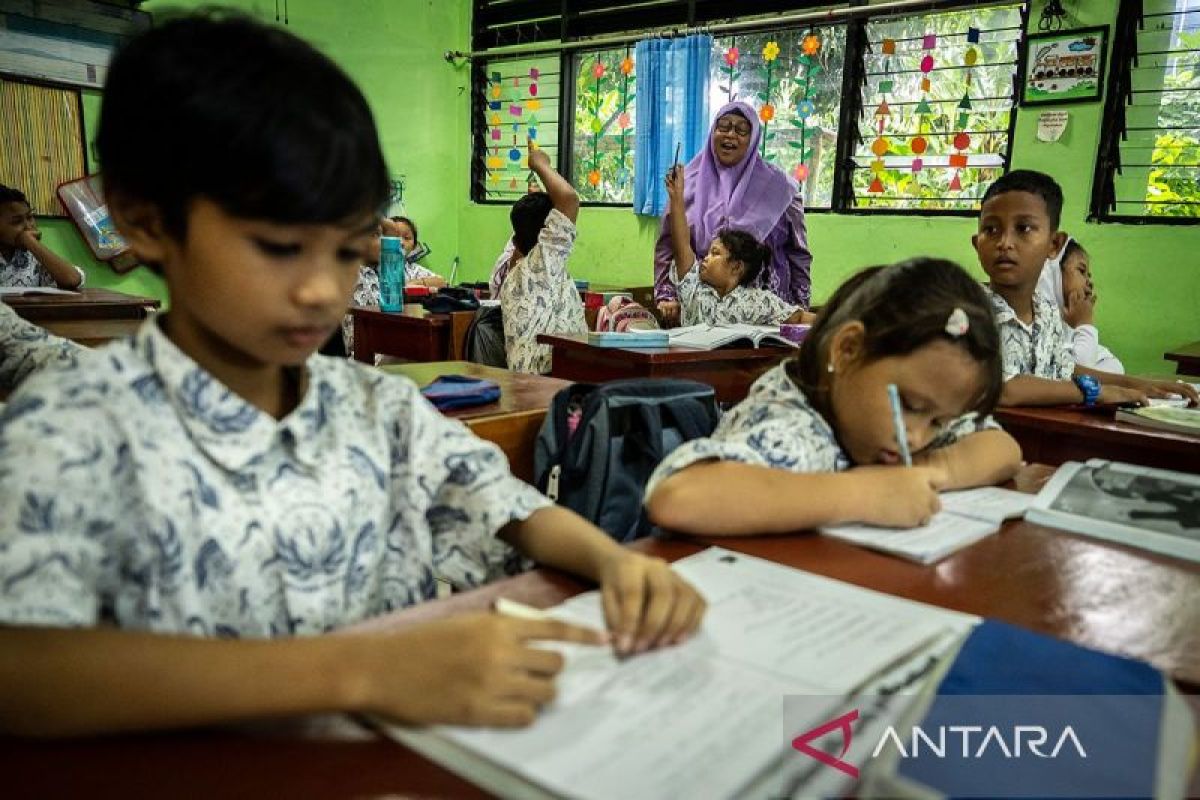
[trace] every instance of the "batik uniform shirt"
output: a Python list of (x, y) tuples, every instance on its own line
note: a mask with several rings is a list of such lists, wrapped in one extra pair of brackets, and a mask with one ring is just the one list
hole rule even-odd
[[(57, 287), (57, 283), (52, 275), (28, 249), (17, 248), (11, 259), (6, 259), (0, 254), (0, 286), (9, 287)], [(78, 266), (73, 266), (79, 275), (80, 280), (79, 287), (83, 286), (86, 275)]]
[[(799, 306), (786, 303), (775, 294), (767, 290), (738, 286), (722, 297), (716, 289), (702, 281), (699, 274), (700, 262), (698, 259), (683, 278), (675, 281), (681, 312), (681, 326), (703, 324), (717, 325), (726, 324), (778, 325), (800, 310)], [(672, 264), (672, 277), (675, 277), (674, 264)]]
[[(660, 463), (647, 484), (645, 496), (649, 497), (657, 485), (667, 477), (698, 462), (713, 460), (741, 462), (802, 473), (833, 472), (849, 469), (853, 465), (828, 422), (812, 405), (799, 387), (787, 374), (786, 362), (769, 370), (754, 383), (747, 398), (723, 416), (711, 437), (692, 440), (676, 448)], [(942, 430), (927, 447), (931, 449), (947, 446), (974, 432), (1001, 427), (989, 417), (982, 419), (973, 413), (959, 418)]]
[(86, 358), (92, 351), (71, 341), (51, 334), (45, 329), (23, 319), (7, 304), (0, 302), (0, 389), (11, 390), (36, 371), (56, 366), (73, 367), (80, 358)]
[(588, 330), (581, 299), (567, 268), (567, 263), (577, 232), (576, 225), (556, 209), (552, 209), (540, 233), (538, 242), (527, 255), (515, 264), (504, 279), (500, 293), (501, 306), (504, 320), (505, 346), (509, 370), (527, 373), (548, 373), (551, 368), (551, 347), (536, 343), (538, 334), (584, 334)]
[(1035, 292), (1033, 300), (1033, 320), (1029, 325), (1020, 320), (1013, 309), (1002, 296), (985, 287), (992, 304), (996, 323), (1000, 333), (1003, 358), (1003, 373), (1006, 381), (1020, 374), (1055, 380), (1071, 380), (1076, 365), (1072, 353), (1073, 342), (1068, 326), (1064, 323), (1056, 306), (1039, 292)]
[(322, 632), (436, 596), (434, 573), (461, 587), (474, 586), (517, 565), (518, 554), (495, 535), (503, 526), (551, 503), (511, 474), (502, 451), (431, 408), (410, 381), (341, 359), (313, 355), (297, 372), (308, 375), (302, 401), (280, 421), (233, 394), (174, 345), (151, 319), (130, 339), (108, 346), (73, 370), (40, 371), (11, 396), (0, 421), (0, 623), (65, 627), (114, 623), (123, 628), (227, 637), (265, 637)]

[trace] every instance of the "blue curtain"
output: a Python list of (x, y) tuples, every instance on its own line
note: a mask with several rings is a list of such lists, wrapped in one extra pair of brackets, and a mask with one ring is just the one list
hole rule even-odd
[(638, 214), (660, 216), (667, 208), (667, 197), (663, 180), (673, 161), (676, 146), (681, 144), (680, 163), (687, 163), (707, 142), (709, 105), (709, 72), (713, 41), (711, 36), (696, 35), (684, 38), (643, 40), (636, 45), (636, 113), (633, 211)]

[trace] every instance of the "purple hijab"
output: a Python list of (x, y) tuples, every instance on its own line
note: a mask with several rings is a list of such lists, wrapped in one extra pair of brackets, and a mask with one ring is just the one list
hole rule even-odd
[[(762, 243), (778, 222), (796, 195), (798, 189), (781, 170), (767, 163), (758, 152), (762, 131), (758, 116), (747, 103), (733, 102), (721, 108), (716, 115), (705, 147), (685, 167), (685, 204), (695, 252), (701, 257), (718, 233), (727, 228), (745, 230)], [(717, 122), (723, 115), (734, 111), (739, 112), (750, 124), (752, 129), (746, 154), (738, 164), (727, 167), (720, 163), (713, 150), (712, 137)]]

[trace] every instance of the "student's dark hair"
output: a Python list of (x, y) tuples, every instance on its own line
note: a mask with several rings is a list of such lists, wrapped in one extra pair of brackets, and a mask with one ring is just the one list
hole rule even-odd
[(553, 206), (551, 198), (544, 192), (535, 192), (524, 195), (514, 203), (510, 213), (510, 218), (514, 235), (514, 243), (521, 253), (528, 254), (537, 243), (539, 235)]
[(1060, 267), (1064, 265), (1068, 258), (1078, 253), (1085, 255), (1088, 255), (1086, 250), (1076, 239), (1071, 239), (1066, 246), (1060, 260)]
[(0, 184), (0, 203), (20, 202), (29, 205), (26, 195), (18, 189)]
[(392, 216), (390, 218), (392, 222), (403, 223), (409, 227), (413, 234), (414, 241), (419, 241), (418, 229), (415, 223), (409, 218), (405, 216)]
[[(788, 363), (788, 373), (818, 410), (829, 419), (828, 394), (824, 383), (833, 335), (846, 323), (858, 321), (865, 327), (863, 356), (867, 361), (906, 355), (933, 341), (947, 341), (966, 350), (985, 369), (985, 390), (972, 410), (986, 415), (998, 402), (1003, 383), (1002, 353), (990, 303), (981, 285), (955, 262), (930, 258), (918, 258), (891, 265), (867, 267), (844, 282), (820, 311), (796, 358)], [(948, 320), (955, 309), (963, 309), (969, 325), (966, 332), (955, 337), (946, 331)]]
[(759, 242), (749, 233), (739, 230), (725, 230), (718, 234), (718, 238), (726, 249), (731, 260), (739, 261), (745, 266), (738, 285), (749, 286), (756, 280), (765, 264), (770, 260), (771, 250)]
[(986, 191), (981, 202), (981, 206), (996, 196), (1011, 192), (1027, 192), (1041, 197), (1046, 206), (1052, 227), (1056, 232), (1059, 228), (1063, 204), (1063, 193), (1059, 184), (1048, 174), (1032, 170), (1013, 170), (992, 183)]
[(361, 92), (339, 66), (294, 35), (240, 15), (215, 11), (176, 17), (130, 40), (114, 57), (107, 78), (96, 141), (106, 193), (156, 205), (170, 234), (183, 238), (189, 204), (199, 196), (211, 200), (232, 216), (297, 224), (341, 223), (381, 212), (389, 196), (389, 180), (372, 114)]

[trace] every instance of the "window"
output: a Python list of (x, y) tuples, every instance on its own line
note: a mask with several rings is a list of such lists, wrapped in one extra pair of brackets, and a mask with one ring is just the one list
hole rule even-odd
[[(813, 27), (772, 28), (768, 17), (759, 29), (714, 35), (710, 66), (709, 107), (714, 111), (733, 99), (750, 103), (763, 125), (761, 154), (801, 184), (806, 208), (842, 212), (901, 211), (973, 214), (985, 189), (1007, 168), (1014, 118), (1014, 94), (1027, 4), (998, 0), (993, 3), (945, 3), (952, 9), (898, 17), (870, 16)], [(632, 202), (636, 114), (636, 52), (632, 42), (603, 49), (581, 49), (538, 58), (493, 60), (476, 69), (476, 86), (485, 119), (477, 126), (474, 198), (508, 203), (527, 190), (529, 176), (520, 149), (530, 124), (529, 101), (556, 99), (531, 122), (541, 145), (554, 155), (559, 143), (565, 150), (558, 162), (585, 202), (618, 205)], [(563, 37), (579, 46), (583, 37), (626, 30), (622, 25), (697, 24), (715, 20), (717, 3), (680, 0), (622, 1), (600, 7), (588, 0), (535, 4), (477, 0), (473, 43), (487, 47)], [(746, 14), (778, 11), (776, 0), (747, 0)], [(559, 127), (557, 97), (563, 68), (564, 105), (573, 119)], [(530, 68), (540, 62), (537, 100), (528, 95)]]
[(710, 107), (713, 112), (733, 100), (745, 101), (757, 109), (763, 128), (761, 151), (767, 161), (781, 168), (803, 185), (806, 208), (830, 208), (832, 200), (846, 36), (845, 25), (822, 28), (779, 31), (715, 39), (710, 82)]
[(974, 211), (987, 186), (1002, 174), (1007, 164), (1013, 118), (1014, 82), (1024, 21), (1020, 4), (1001, 7), (956, 11), (869, 22), (867, 26), (868, 52), (864, 55), (865, 85), (859, 118), (861, 142), (854, 152), (853, 196), (855, 208)]
[(633, 188), (635, 105), (635, 68), (634, 47), (628, 47), (583, 53), (575, 55), (575, 108), (572, 144), (571, 179), (582, 201), (628, 204), (632, 202)]
[[(535, 181), (527, 165), (526, 144), (530, 138), (546, 151), (552, 162), (557, 161), (560, 135), (558, 122), (560, 86), (559, 59), (556, 55), (488, 61), (482, 70), (482, 94), (479, 98), (479, 107), (483, 125), (479, 126), (482, 135), (476, 138), (477, 165), (475, 197), (489, 201), (511, 202), (527, 192), (531, 181)], [(477, 163), (481, 153), (483, 163)]]
[(1117, 21), (1105, 119), (1110, 122), (1102, 132), (1093, 197), (1093, 218), (1117, 221), (1194, 223), (1200, 219), (1200, 0), (1145, 0), (1122, 4)]
[(83, 177), (86, 173), (81, 100), (79, 90), (46, 86), (0, 78), (0, 118), (5, 120), (7, 142), (0, 150), (0, 184), (16, 187), (25, 193), (36, 215), (65, 216), (56, 195), (56, 188), (61, 183)]

